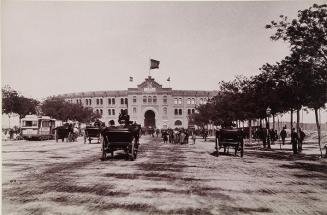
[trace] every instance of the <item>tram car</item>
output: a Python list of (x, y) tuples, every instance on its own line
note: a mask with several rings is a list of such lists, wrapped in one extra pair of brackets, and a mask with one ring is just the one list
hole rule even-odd
[(243, 133), (241, 130), (237, 129), (220, 129), (216, 134), (216, 144), (215, 149), (216, 147), (216, 153), (218, 157), (219, 155), (219, 151), (222, 147), (224, 149), (224, 153), (228, 152), (230, 147), (234, 148), (235, 150), (235, 156), (236, 156), (238, 151), (240, 151), (240, 156), (243, 157), (244, 152), (244, 148)]
[(26, 140), (46, 140), (53, 139), (55, 135), (54, 132), (55, 126), (55, 122), (56, 120), (51, 118), (48, 116), (27, 115), (26, 115), (25, 117), (21, 119), (21, 136)]

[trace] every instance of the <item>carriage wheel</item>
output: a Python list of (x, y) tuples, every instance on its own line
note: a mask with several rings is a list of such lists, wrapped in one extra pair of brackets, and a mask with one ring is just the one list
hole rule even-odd
[(58, 135), (56, 130), (55, 132), (55, 139), (57, 143), (58, 141)]
[(106, 160), (107, 157), (106, 156), (105, 145), (105, 141), (103, 139), (102, 144), (102, 152), (101, 159), (102, 161)]
[(242, 141), (241, 146), (241, 157), (243, 157), (244, 151), (244, 143)]
[(101, 134), (98, 138), (98, 143), (99, 143), (102, 141), (101, 138), (102, 140), (101, 136)]
[(135, 156), (135, 145), (134, 141), (132, 141), (130, 151), (130, 155), (129, 156), (131, 161), (134, 161), (136, 157)]
[(135, 160), (137, 158), (138, 148), (139, 144), (136, 140), (135, 142), (135, 146), (134, 155)]

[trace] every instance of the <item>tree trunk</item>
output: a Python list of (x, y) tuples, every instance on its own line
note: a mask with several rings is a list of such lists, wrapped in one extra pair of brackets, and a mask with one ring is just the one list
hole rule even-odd
[(300, 109), (298, 109), (296, 110), (297, 116), (297, 120), (296, 129), (299, 136), (300, 121)]
[(291, 125), (290, 123), (291, 129), (290, 127), (292, 133), (293, 123), (293, 109), (291, 109), (291, 114), (290, 112), (291, 116), (291, 120), (290, 118), (291, 122)]
[(273, 122), (272, 127), (273, 125), (273, 130), (275, 130), (275, 114), (272, 114), (273, 118), (272, 116)]
[(318, 135), (318, 143), (321, 155), (321, 157), (323, 157), (321, 145), (321, 141), (320, 143), (321, 139), (320, 126), (318, 114), (318, 109), (316, 108), (314, 109), (315, 113), (315, 116), (317, 129)]
[(9, 112), (8, 116), (9, 124), (8, 125), (10, 130), (10, 125), (11, 127), (10, 123), (10, 119), (11, 117)]
[(249, 121), (249, 142), (251, 145), (252, 141), (252, 131), (251, 118)]

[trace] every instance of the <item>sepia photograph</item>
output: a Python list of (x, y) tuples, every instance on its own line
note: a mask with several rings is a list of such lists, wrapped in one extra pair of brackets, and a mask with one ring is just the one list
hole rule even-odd
[(1, 214), (10, 215), (243, 215), (267, 214), (288, 215), (327, 215), (327, 4), (326, 0), (308, 1), (74, 1), (57, 0), (53, 1), (3, 0), (1, 4), (1, 131)]

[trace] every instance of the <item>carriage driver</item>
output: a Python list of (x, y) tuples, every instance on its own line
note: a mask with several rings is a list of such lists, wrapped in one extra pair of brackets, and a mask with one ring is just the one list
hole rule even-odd
[(109, 123), (109, 128), (115, 128), (115, 121), (114, 120), (110, 120)]

